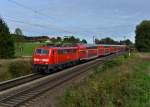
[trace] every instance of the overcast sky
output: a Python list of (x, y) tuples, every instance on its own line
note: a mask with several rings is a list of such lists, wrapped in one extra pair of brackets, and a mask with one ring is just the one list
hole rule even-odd
[(30, 36), (46, 35), (53, 36), (75, 35), (77, 37), (84, 38), (88, 40), (88, 42), (92, 42), (92, 36), (95, 36), (97, 38), (111, 37), (117, 40), (123, 40), (125, 36), (134, 42), (134, 33), (136, 25), (140, 23), (141, 21), (146, 19), (150, 19), (150, 0), (0, 0), (0, 15), (7, 23), (12, 33), (18, 27), (22, 29), (24, 34)]

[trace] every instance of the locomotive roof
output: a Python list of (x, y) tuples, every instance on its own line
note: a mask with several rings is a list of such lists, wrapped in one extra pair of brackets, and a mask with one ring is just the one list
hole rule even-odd
[(50, 48), (57, 49), (76, 49), (78, 47), (68, 47), (70, 46), (61, 47), (49, 46), (41, 46), (37, 48), (46, 49), (52, 49)]

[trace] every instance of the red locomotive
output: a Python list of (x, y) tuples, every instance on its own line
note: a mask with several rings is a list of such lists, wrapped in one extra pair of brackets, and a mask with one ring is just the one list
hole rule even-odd
[(126, 47), (125, 45), (101, 45), (103, 44), (97, 45), (85, 45), (81, 44), (83, 45), (69, 46), (59, 46), (61, 47), (53, 46), (44, 46), (38, 47), (35, 51), (33, 55), (33, 70), (37, 72), (52, 73), (50, 72), (57, 70), (55, 69), (60, 69), (70, 65), (73, 65), (78, 63), (83, 60), (87, 60), (95, 58), (101, 56), (110, 55), (108, 54), (116, 53), (121, 51), (125, 51)]

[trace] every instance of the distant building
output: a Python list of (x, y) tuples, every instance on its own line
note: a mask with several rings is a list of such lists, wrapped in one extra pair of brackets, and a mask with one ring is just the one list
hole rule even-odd
[(32, 37), (24, 36), (25, 41), (32, 42), (42, 42), (49, 41), (51, 39), (47, 36), (42, 36)]

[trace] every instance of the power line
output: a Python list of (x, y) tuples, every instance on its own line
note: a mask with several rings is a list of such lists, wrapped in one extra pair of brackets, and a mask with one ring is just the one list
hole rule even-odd
[(8, 20), (12, 22), (15, 22), (23, 24), (30, 25), (36, 27), (45, 28), (49, 28), (47, 26), (39, 24), (36, 24), (28, 22), (20, 21), (21, 20), (15, 17), (12, 17), (8, 16), (4, 17), (4, 16), (0, 14), (0, 18), (1, 17), (4, 19)]
[(28, 25), (36, 27), (44, 28), (48, 28), (49, 29), (48, 27), (43, 25), (30, 23), (29, 22), (25, 22), (13, 19), (14, 18), (10, 18), (6, 17), (8, 18), (3, 18), (10, 21), (19, 23)]
[(13, 0), (7, 0), (10, 2), (17, 5), (26, 9), (32, 10), (33, 12), (37, 13), (37, 11), (36, 11), (31, 8), (21, 4)]
[(7, 0), (10, 2), (17, 5), (18, 6), (19, 6), (25, 9), (30, 10), (35, 13), (41, 16), (41, 15), (49, 18), (49, 17), (53, 18), (52, 17), (41, 12), (30, 7), (22, 4), (13, 0)]
[(4, 17), (3, 18), (12, 22), (15, 22), (20, 23), (25, 25), (29, 25), (35, 27), (37, 27), (45, 29), (50, 29), (48, 30), (52, 29), (56, 29), (54, 30), (65, 33), (75, 33), (64, 29), (63, 29), (56, 27), (50, 27), (40, 24), (31, 23), (18, 20), (15, 20), (18, 18), (10, 17), (7, 16), (7, 17), (8, 18)]

